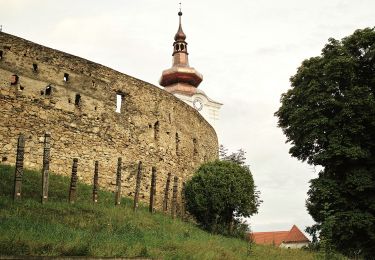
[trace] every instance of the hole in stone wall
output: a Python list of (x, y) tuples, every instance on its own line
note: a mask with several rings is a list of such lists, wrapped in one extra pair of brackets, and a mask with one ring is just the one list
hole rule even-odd
[(36, 72), (38, 71), (38, 65), (35, 63), (33, 63), (33, 71)]
[(19, 79), (18, 75), (14, 75), (16, 74), (12, 75), (11, 80), (11, 85), (16, 85), (17, 84)]
[(75, 106), (80, 106), (81, 99), (81, 95), (80, 94), (76, 94), (75, 99)]
[(2, 162), (4, 162), (8, 160), (8, 158), (6, 157), (2, 157)]
[(96, 105), (94, 108), (95, 112), (97, 109)]
[(45, 95), (47, 95), (47, 96), (51, 95), (52, 91), (52, 86), (50, 85), (48, 85), (45, 90)]
[(197, 139), (195, 138), (193, 138), (193, 155), (197, 155), (198, 153), (198, 149), (197, 148), (198, 144), (197, 143)]
[(150, 128), (152, 128), (152, 125), (150, 124), (147, 126)]
[(64, 73), (64, 81), (67, 82), (68, 82), (69, 78), (69, 74), (68, 73)]
[(155, 140), (159, 140), (159, 127), (160, 129), (159, 121), (157, 121), (156, 123), (155, 121), (154, 128), (154, 138)]
[(121, 108), (123, 99), (123, 95), (118, 93), (117, 95), (116, 93), (116, 108), (115, 112), (120, 113), (121, 113)]
[(0, 59), (3, 59), (3, 52), (4, 51), (0, 50)]
[(22, 91), (24, 90), (24, 88), (21, 84), (19, 89)]
[(71, 98), (68, 98), (68, 103), (71, 103)]
[(95, 81), (92, 81), (92, 86), (95, 87)]
[(40, 92), (41, 95), (44, 95), (44, 91), (42, 89)]
[(175, 137), (176, 149), (176, 153), (178, 156), (180, 151), (179, 147), (180, 139), (178, 134), (177, 132)]

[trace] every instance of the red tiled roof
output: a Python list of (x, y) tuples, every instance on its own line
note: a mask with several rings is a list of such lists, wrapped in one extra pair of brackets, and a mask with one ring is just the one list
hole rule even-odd
[(289, 231), (288, 235), (284, 238), (284, 242), (286, 243), (303, 242), (309, 242), (309, 239), (300, 231), (296, 225), (293, 225), (292, 229)]
[(266, 244), (278, 246), (282, 243), (284, 243), (309, 242), (309, 239), (297, 228), (294, 224), (290, 231), (285, 231), (263, 232), (255, 232), (250, 234), (250, 236), (252, 236), (253, 241), (257, 244)]
[(251, 234), (254, 242), (257, 244), (265, 244), (279, 246), (283, 241), (289, 232), (287, 231), (278, 231), (274, 232), (255, 232)]

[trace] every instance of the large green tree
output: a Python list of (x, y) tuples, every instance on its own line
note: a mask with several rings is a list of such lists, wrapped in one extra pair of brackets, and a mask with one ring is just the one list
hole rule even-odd
[(210, 231), (220, 233), (233, 235), (233, 230), (242, 225), (238, 220), (238, 217), (249, 217), (257, 212), (257, 209), (260, 203), (259, 195), (256, 191), (252, 175), (248, 167), (244, 166), (232, 161), (218, 161), (204, 163), (198, 170), (191, 180), (187, 182), (185, 192), (187, 209), (196, 219), (199, 224), (204, 228)]
[(369, 259), (375, 255), (375, 76), (375, 29), (367, 28), (362, 30), (357, 30), (351, 35), (341, 40), (329, 39), (320, 56), (311, 58), (304, 61), (294, 76), (290, 79), (292, 88), (282, 95), (281, 100), (282, 105), (275, 114), (279, 118), (278, 122), (291, 146), (290, 151), (291, 155), (310, 164), (323, 166), (323, 170), (319, 174), (318, 178), (311, 180), (308, 194), (307, 207), (309, 212), (317, 223), (309, 231), (320, 232), (321, 238), (329, 241), (335, 248), (348, 255), (360, 254)]

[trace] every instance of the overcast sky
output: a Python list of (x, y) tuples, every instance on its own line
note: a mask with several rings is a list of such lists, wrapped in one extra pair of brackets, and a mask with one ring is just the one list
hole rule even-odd
[[(182, 2), (183, 29), (187, 36), (190, 64), (205, 76), (199, 87), (211, 98), (224, 104), (217, 129), (219, 142), (232, 151), (242, 148), (247, 152), (247, 159), (263, 201), (258, 214), (250, 219), (252, 231), (289, 230), (294, 223), (302, 230), (314, 223), (304, 207), (310, 180), (318, 175), (316, 169), (289, 156), (285, 137), (277, 126), (277, 120), (273, 115), (280, 105), (280, 96), (290, 88), (289, 80), (304, 59), (318, 55), (330, 37), (339, 39), (353, 33), (355, 29), (375, 26), (375, 0), (283, 0), (238, 0), (234, 1), (191, 0)], [(173, 38), (178, 28), (178, 0), (140, 0), (132, 1), (66, 0), (62, 1), (42, 0), (0, 0), (0, 22), (3, 26), (3, 31), (38, 43), (94, 61), (158, 86), (162, 70), (171, 67)]]

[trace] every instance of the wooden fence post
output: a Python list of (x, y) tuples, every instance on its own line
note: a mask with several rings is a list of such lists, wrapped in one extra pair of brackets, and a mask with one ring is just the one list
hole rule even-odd
[(51, 136), (49, 132), (46, 132), (44, 138), (44, 146), (43, 159), (42, 178), (42, 190), (41, 203), (43, 204), (48, 201), (49, 180), (49, 174), (50, 154), (50, 138)]
[(99, 175), (98, 177), (99, 171), (99, 162), (97, 161), (95, 161), (94, 177), (93, 182), (93, 196), (92, 198), (94, 203), (97, 203), (98, 201), (98, 190), (99, 186), (98, 181)]
[(152, 213), (154, 213), (154, 207), (156, 192), (156, 182), (157, 172), (156, 167), (152, 167), (151, 185), (150, 196), (149, 212)]
[(73, 159), (72, 171), (70, 187), (69, 194), (69, 201), (70, 203), (74, 203), (76, 199), (77, 180), (77, 175), (78, 159), (76, 158)]
[(173, 193), (171, 209), (171, 212), (172, 218), (175, 218), (176, 214), (177, 204), (177, 200), (178, 184), (178, 177), (176, 176), (174, 176)]
[(120, 157), (118, 158), (117, 171), (116, 186), (115, 201), (115, 205), (119, 205), (121, 202), (121, 176), (122, 162), (122, 158)]
[(13, 199), (16, 200), (21, 198), (22, 179), (23, 175), (23, 170), (24, 154), (25, 142), (24, 135), (20, 133), (18, 140), (17, 148), (16, 165), (15, 171), (14, 186), (14, 190)]
[(168, 175), (165, 188), (164, 192), (163, 209), (164, 212), (167, 212), (168, 208), (169, 194), (170, 185), (171, 173), (168, 173)]
[(139, 161), (138, 166), (136, 182), (136, 186), (135, 190), (134, 201), (133, 209), (134, 211), (138, 208), (139, 194), (141, 182), (142, 174), (142, 163), (143, 162)]

